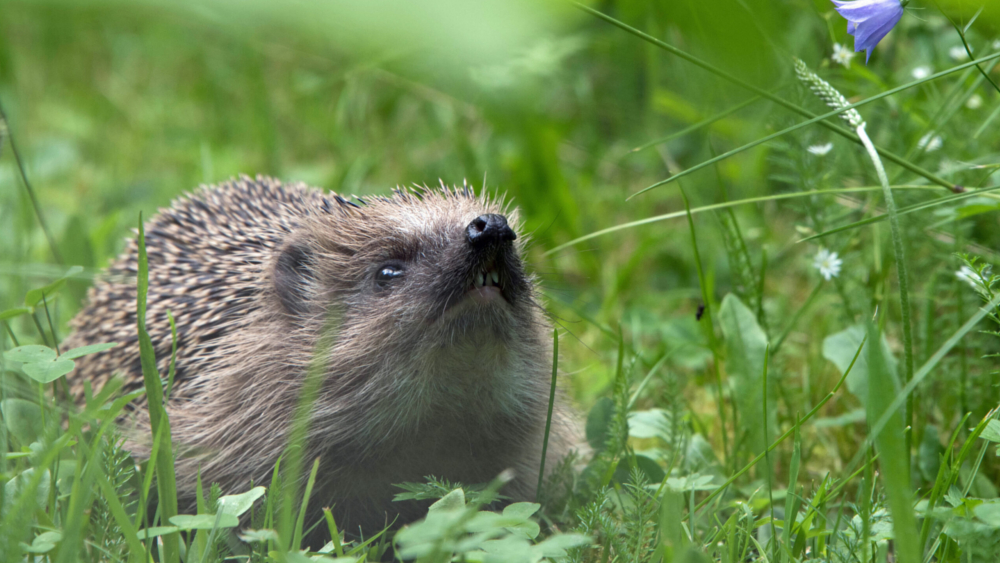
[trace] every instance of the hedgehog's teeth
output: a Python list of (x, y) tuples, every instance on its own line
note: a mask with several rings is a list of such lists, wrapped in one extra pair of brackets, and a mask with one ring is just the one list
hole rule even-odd
[(493, 283), (493, 284), (499, 286), (499, 276), (498, 272), (495, 270), (491, 272), (491, 275)]
[(484, 276), (482, 272), (480, 272), (476, 274), (475, 281), (474, 280), (475, 287), (482, 287), (484, 284)]

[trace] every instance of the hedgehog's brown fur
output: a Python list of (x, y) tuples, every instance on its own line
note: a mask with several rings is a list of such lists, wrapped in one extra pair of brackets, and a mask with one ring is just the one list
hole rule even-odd
[[(517, 212), (466, 187), (416, 191), (397, 190), (393, 196), (350, 201), (300, 184), (283, 185), (272, 179), (243, 177), (174, 202), (148, 222), (145, 229), (149, 268), (148, 327), (162, 373), (166, 373), (172, 343), (167, 311), (176, 319), (178, 341), (177, 374), (168, 407), (178, 457), (176, 465), (182, 507), (193, 508), (196, 477), (221, 484), (227, 494), (246, 490), (251, 482), (266, 483), (284, 447), (302, 381), (317, 351), (327, 374), (313, 411), (306, 459), (321, 457), (321, 469), (311, 506), (334, 506), (341, 529), (373, 531), (399, 515), (402, 523), (420, 515), (420, 506), (391, 502), (394, 482), (419, 481), (428, 474), (466, 483), (486, 482), (508, 467), (517, 475), (504, 493), (519, 501), (533, 498), (546, 415), (551, 356), (550, 327), (534, 296), (533, 279), (520, 269), (524, 236), (490, 257), (475, 256), (464, 237), (469, 222), (485, 213), (505, 214), (516, 233)], [(79, 395), (86, 379), (99, 389), (115, 372), (126, 378), (126, 389), (142, 388), (135, 319), (137, 247), (133, 240), (110, 270), (127, 281), (100, 280), (89, 294), (89, 305), (75, 318), (67, 348), (101, 342), (121, 342), (116, 348), (78, 360), (72, 388)], [(501, 262), (504, 303), (486, 306), (462, 298), (483, 259)], [(547, 465), (550, 469), (576, 440), (569, 410), (558, 399)], [(142, 457), (148, 450), (148, 419), (140, 403), (133, 413), (128, 433), (132, 450)], [(405, 265), (405, 276), (387, 293), (375, 290), (372, 274), (386, 261)], [(323, 354), (318, 340), (332, 323), (333, 345)]]

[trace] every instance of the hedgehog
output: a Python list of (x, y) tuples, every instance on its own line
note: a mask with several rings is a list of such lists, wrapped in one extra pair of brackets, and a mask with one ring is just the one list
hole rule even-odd
[[(268, 480), (287, 445), (300, 392), (310, 369), (320, 366), (322, 378), (309, 419), (304, 460), (320, 459), (310, 507), (331, 506), (340, 528), (367, 535), (423, 516), (427, 505), (417, 501), (393, 502), (397, 483), (423, 481), (427, 475), (465, 484), (486, 483), (509, 468), (514, 476), (502, 493), (513, 501), (533, 500), (539, 473), (550, 392), (552, 325), (539, 301), (536, 278), (524, 270), (524, 243), (517, 208), (468, 186), (396, 190), (387, 196), (347, 198), (302, 184), (242, 176), (216, 186), (205, 186), (162, 209), (144, 225), (149, 272), (147, 326), (162, 373), (166, 374), (173, 340), (167, 312), (176, 322), (176, 373), (166, 409), (172, 426), (179, 502), (182, 510), (194, 511), (198, 477), (233, 494)], [(67, 348), (116, 341), (117, 347), (80, 359), (70, 382), (75, 395), (82, 395), (86, 380), (97, 390), (116, 374), (125, 380), (125, 392), (143, 388), (136, 325), (137, 242), (132, 239), (123, 253), (89, 291), (86, 304), (73, 321)], [(545, 466), (551, 468), (580, 443), (577, 419), (563, 395), (556, 396)], [(128, 448), (140, 459), (149, 455), (150, 427), (144, 403), (136, 402), (121, 424)]]

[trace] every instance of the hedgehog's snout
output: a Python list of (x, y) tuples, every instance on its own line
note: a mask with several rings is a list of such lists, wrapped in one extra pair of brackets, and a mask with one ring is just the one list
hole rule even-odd
[(511, 228), (503, 215), (488, 213), (478, 217), (471, 222), (466, 229), (466, 237), (469, 244), (476, 250), (482, 250), (516, 240), (516, 234)]
[(521, 284), (522, 275), (516, 251), (512, 243), (518, 238), (503, 214), (485, 213), (472, 220), (465, 229), (465, 239), (470, 257), (469, 274), (466, 291), (481, 302), (489, 301), (489, 296), (501, 296), (507, 301), (512, 303), (515, 298), (514, 294)]

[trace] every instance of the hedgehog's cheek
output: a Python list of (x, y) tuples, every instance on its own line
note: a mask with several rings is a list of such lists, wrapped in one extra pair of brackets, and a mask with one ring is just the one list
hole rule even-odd
[(309, 312), (309, 299), (315, 292), (315, 280), (313, 269), (315, 264), (311, 250), (300, 244), (291, 243), (282, 249), (276, 261), (272, 271), (272, 276), (275, 292), (285, 312), (296, 317), (303, 316)]

